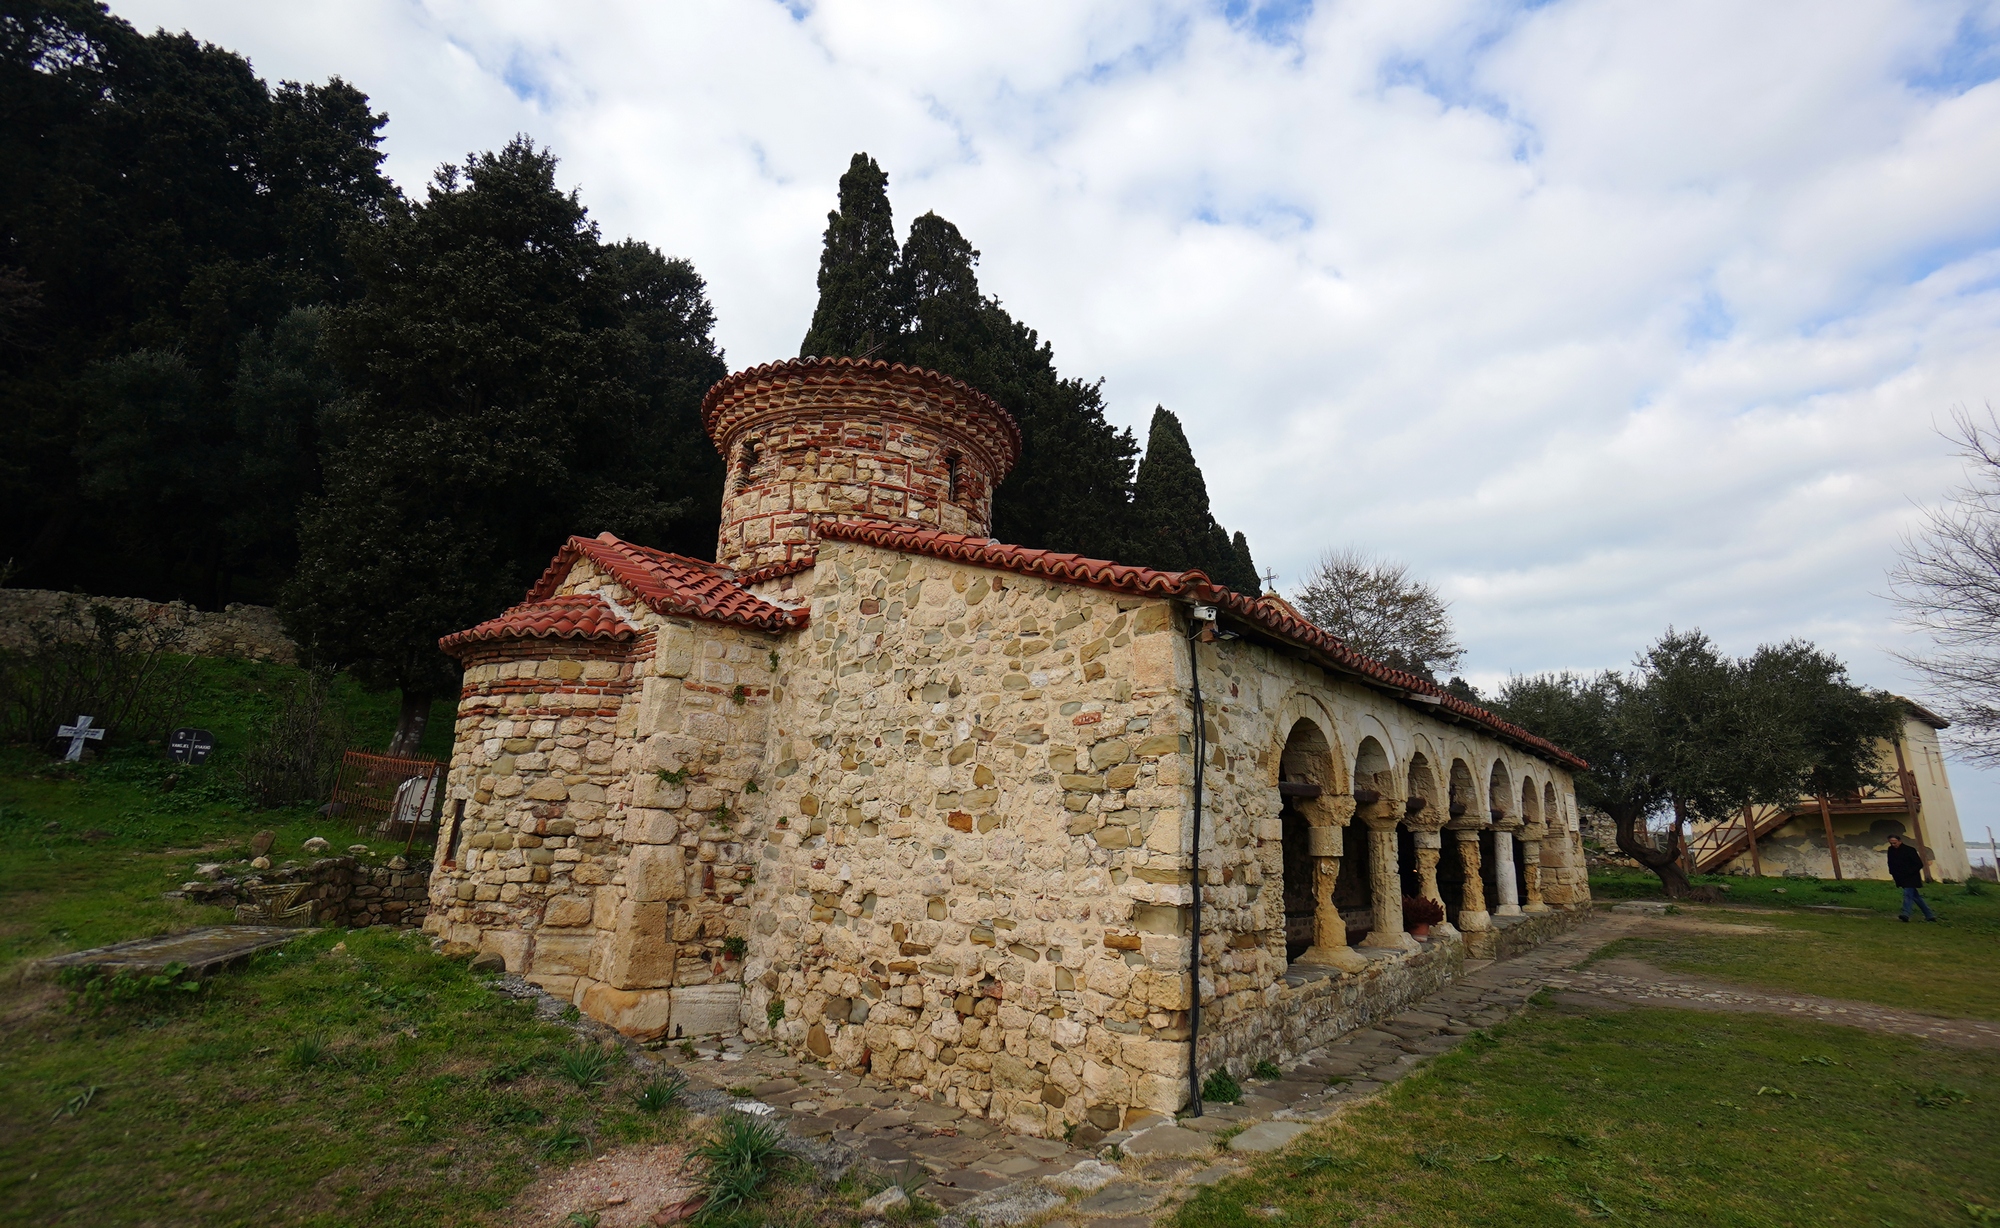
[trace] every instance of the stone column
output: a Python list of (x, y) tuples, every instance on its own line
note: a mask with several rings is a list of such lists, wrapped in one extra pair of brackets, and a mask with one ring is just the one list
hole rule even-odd
[(1545, 825), (1538, 823), (1525, 826), (1521, 833), (1523, 856), (1523, 882), (1526, 890), (1527, 900), (1521, 911), (1531, 914), (1550, 912), (1550, 908), (1542, 899), (1541, 893), (1540, 870), (1541, 842), (1548, 832)]
[(1463, 870), (1464, 880), (1459, 926), (1462, 931), (1483, 931), (1491, 928), (1481, 877), (1480, 833), (1478, 828), (1451, 828), (1456, 840)]
[(1374, 927), (1362, 944), (1366, 948), (1414, 951), (1421, 949), (1421, 944), (1405, 931), (1403, 920), (1397, 842), (1398, 814), (1403, 807), (1399, 798), (1372, 803), (1358, 815), (1369, 828), (1371, 887)]
[(1498, 904), (1493, 910), (1492, 916), (1510, 917), (1523, 915), (1518, 899), (1518, 888), (1515, 877), (1512, 845), (1513, 827), (1495, 824), (1494, 833), (1496, 877)]
[(1355, 952), (1348, 943), (1346, 924), (1335, 905), (1335, 893), (1341, 866), (1345, 822), (1352, 819), (1354, 803), (1351, 798), (1326, 799), (1321, 818), (1337, 818), (1340, 822), (1319, 822), (1307, 829), (1308, 853), (1314, 860), (1315, 933), (1313, 945), (1299, 957), (1298, 963), (1330, 966), (1345, 972), (1357, 972), (1366, 967), (1367, 960)]

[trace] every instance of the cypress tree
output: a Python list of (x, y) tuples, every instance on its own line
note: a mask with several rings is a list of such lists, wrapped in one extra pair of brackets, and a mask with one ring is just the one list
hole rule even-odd
[(813, 319), (802, 342), (800, 356), (888, 357), (881, 351), (894, 347), (902, 331), (902, 297), (898, 285), (898, 247), (887, 189), (888, 176), (866, 152), (855, 154), (839, 185), (839, 207), (829, 214), (818, 278), (819, 298)]
[(1133, 435), (1106, 422), (1099, 385), (1057, 375), (1051, 349), (1033, 330), (1014, 320), (997, 300), (980, 294), (975, 267), (980, 255), (951, 222), (929, 212), (915, 220), (903, 249), (899, 280), (903, 292), (905, 331), (895, 358), (962, 379), (995, 399), (1014, 416), (1023, 433), (1022, 455), (996, 492), (992, 532), (1006, 542), (1119, 559), (1130, 554), (1129, 514), (1131, 473), (1138, 449)]
[(1135, 557), (1147, 565), (1168, 570), (1200, 569), (1216, 582), (1246, 594), (1258, 593), (1258, 580), (1246, 540), (1238, 533), (1235, 543), (1212, 516), (1205, 481), (1177, 416), (1157, 406), (1149, 428), (1146, 451), (1137, 472), (1132, 516), (1137, 535)]

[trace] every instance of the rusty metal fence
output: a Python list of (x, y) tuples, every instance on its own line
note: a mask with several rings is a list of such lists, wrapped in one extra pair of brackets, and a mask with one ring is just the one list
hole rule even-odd
[(397, 757), (350, 750), (344, 753), (332, 796), (334, 813), (356, 824), (357, 834), (372, 834), (387, 838), (404, 837), (407, 852), (420, 829), (435, 831), (445, 778), (445, 764), (435, 759)]

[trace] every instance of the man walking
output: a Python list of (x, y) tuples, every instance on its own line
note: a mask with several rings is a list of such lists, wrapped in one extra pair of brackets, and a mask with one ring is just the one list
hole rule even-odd
[(1919, 850), (1904, 844), (1900, 836), (1891, 835), (1888, 839), (1887, 861), (1893, 880), (1902, 890), (1902, 908), (1898, 920), (1905, 923), (1910, 921), (1913, 906), (1921, 908), (1926, 921), (1934, 923), (1937, 919), (1929, 904), (1921, 895), (1923, 864)]

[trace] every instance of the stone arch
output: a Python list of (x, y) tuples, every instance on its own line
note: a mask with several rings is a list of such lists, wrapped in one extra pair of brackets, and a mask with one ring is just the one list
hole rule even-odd
[(1513, 807), (1514, 792), (1511, 775), (1504, 760), (1496, 758), (1490, 771), (1487, 794), (1489, 801), (1489, 818), (1496, 823), (1503, 823), (1517, 814)]
[[(1324, 729), (1308, 716), (1291, 722), (1279, 759), (1282, 912), (1286, 962), (1296, 961), (1316, 944), (1320, 903), (1315, 853), (1340, 847), (1339, 827), (1352, 815), (1335, 806), (1330, 787), (1337, 773), (1332, 744)], [(1324, 829), (1324, 834), (1315, 836), (1314, 829)], [(1317, 796), (1306, 793), (1317, 788)]]
[(1392, 763), (1382, 743), (1372, 734), (1363, 736), (1357, 745), (1353, 775), (1356, 800), (1361, 802), (1363, 790), (1372, 792), (1376, 796), (1366, 799), (1371, 801), (1379, 798), (1395, 796), (1395, 776)]
[(1533, 825), (1541, 823), (1543, 819), (1543, 812), (1541, 802), (1541, 794), (1532, 778), (1524, 778), (1521, 785), (1520, 806), (1520, 815), (1525, 825)]
[[(1287, 734), (1285, 746), (1289, 746), (1291, 736), (1302, 722), (1310, 726), (1324, 743), (1327, 751), (1326, 758), (1316, 766), (1300, 765), (1299, 770), (1306, 773), (1305, 780), (1322, 786), (1325, 796), (1340, 796), (1349, 793), (1351, 760), (1344, 751), (1337, 723), (1332, 714), (1318, 698), (1302, 690), (1293, 690), (1279, 707), (1275, 728)], [(1277, 761), (1278, 780), (1289, 779), (1285, 749), (1281, 746)], [(1324, 776), (1310, 773), (1323, 772)]]
[(1425, 753), (1419, 751), (1412, 755), (1407, 768), (1407, 800), (1412, 803), (1422, 801), (1423, 805), (1420, 809), (1434, 815), (1442, 813), (1443, 801), (1442, 793), (1430, 759)]
[(1544, 785), (1543, 813), (1545, 822), (1549, 824), (1552, 832), (1569, 830), (1565, 814), (1561, 804), (1561, 796), (1557, 791), (1554, 784), (1551, 780)]
[(1479, 813), (1480, 795), (1467, 762), (1462, 758), (1454, 758), (1451, 762), (1448, 774), (1447, 795), (1447, 807), (1450, 818), (1454, 820), (1469, 820), (1484, 826), (1487, 817)]

